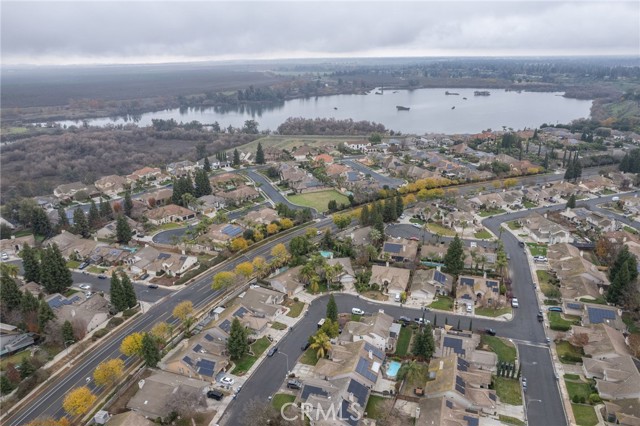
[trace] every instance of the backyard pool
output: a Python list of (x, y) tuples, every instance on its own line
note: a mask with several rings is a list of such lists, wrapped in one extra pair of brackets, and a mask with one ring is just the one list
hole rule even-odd
[(401, 366), (401, 363), (397, 361), (390, 361), (387, 366), (386, 371), (387, 376), (390, 378), (395, 378)]

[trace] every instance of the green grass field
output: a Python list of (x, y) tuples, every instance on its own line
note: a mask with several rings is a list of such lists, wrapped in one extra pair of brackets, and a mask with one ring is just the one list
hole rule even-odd
[(365, 411), (367, 412), (367, 417), (374, 419), (379, 419), (386, 413), (378, 407), (386, 400), (384, 397), (376, 395), (371, 395), (368, 400)]
[(572, 325), (577, 325), (580, 323), (579, 318), (574, 318), (566, 315), (564, 319), (559, 312), (548, 312), (548, 316), (550, 324), (550, 329), (558, 331), (566, 331), (570, 330)]
[(571, 403), (572, 408), (576, 422), (580, 426), (593, 426), (598, 425), (598, 418), (593, 407), (589, 405), (575, 404)]
[(252, 366), (262, 353), (268, 348), (271, 343), (266, 337), (261, 337), (263, 338), (259, 339), (251, 345), (252, 355), (247, 354), (241, 359), (237, 361), (235, 367), (231, 373), (235, 375), (241, 375), (247, 372)]
[(485, 217), (501, 214), (505, 213), (506, 211), (502, 209), (498, 208), (494, 208), (494, 209), (480, 211), (478, 216)]
[(407, 355), (408, 350), (412, 335), (413, 329), (410, 327), (402, 327), (400, 333), (396, 346), (396, 350), (395, 354), (399, 356), (403, 356)]
[(547, 246), (545, 245), (541, 245), (534, 243), (527, 243), (527, 247), (528, 246), (532, 256), (547, 256)]
[(284, 330), (288, 328), (288, 326), (287, 325), (276, 321), (272, 323), (271, 328), (275, 329), (276, 330)]
[(496, 376), (493, 378), (494, 382), (494, 388), (501, 402), (512, 405), (522, 405), (522, 396), (521, 391), (520, 384), (519, 380), (515, 379), (510, 379)]
[(489, 239), (493, 238), (493, 236), (490, 232), (485, 229), (481, 230), (481, 231), (474, 234), (475, 238), (480, 239)]
[(316, 353), (316, 351), (310, 348), (308, 348), (303, 354), (299, 361), (301, 363), (307, 365), (315, 366), (317, 364), (318, 360)]
[(447, 228), (435, 223), (429, 223), (428, 225), (427, 223), (427, 228), (432, 232), (439, 235), (443, 236), (452, 237), (456, 235), (456, 233), (454, 230)]
[(568, 341), (561, 341), (556, 343), (556, 350), (558, 357), (562, 363), (570, 364), (574, 364), (576, 362), (580, 362), (584, 353), (582, 349), (578, 347), (574, 346)]
[(576, 396), (585, 398), (587, 401), (589, 396), (592, 392), (589, 384), (581, 381), (580, 379), (575, 380), (565, 379), (565, 383), (571, 400)]
[(518, 426), (524, 426), (525, 422), (517, 418), (505, 415), (499, 414), (499, 419), (502, 423), (507, 424)]
[(277, 394), (272, 398), (271, 402), (273, 406), (279, 413), (283, 405), (294, 402), (296, 397), (295, 395), (285, 394)]
[(521, 225), (516, 221), (510, 221), (506, 223), (510, 230), (516, 230), (521, 228)]
[(550, 283), (551, 277), (547, 271), (543, 270), (537, 270), (536, 272), (539, 282), (540, 288), (545, 296), (549, 298), (560, 298), (561, 296), (560, 290), (554, 285)]
[(481, 316), (493, 317), (497, 317), (506, 314), (511, 313), (512, 309), (509, 307), (504, 307), (502, 308), (497, 309), (491, 308), (476, 308), (475, 310), (475, 314)]
[(452, 298), (444, 296), (440, 296), (440, 297), (429, 305), (430, 308), (434, 309), (450, 311), (453, 309), (453, 305), (454, 303)]
[(489, 346), (492, 351), (498, 355), (498, 359), (505, 362), (514, 363), (516, 359), (516, 349), (511, 343), (507, 342), (500, 338), (493, 336), (486, 335), (482, 335), (481, 342)]
[(321, 212), (327, 211), (329, 201), (334, 200), (339, 204), (337, 205), (345, 204), (349, 205), (349, 200), (347, 197), (335, 190), (328, 190), (326, 191), (322, 191), (310, 193), (293, 195), (288, 197), (288, 198), (292, 203), (303, 206), (313, 208)]
[(290, 308), (289, 312), (287, 312), (287, 316), (295, 318), (299, 316), (303, 309), (306, 303), (299, 301), (298, 302), (294, 302)]

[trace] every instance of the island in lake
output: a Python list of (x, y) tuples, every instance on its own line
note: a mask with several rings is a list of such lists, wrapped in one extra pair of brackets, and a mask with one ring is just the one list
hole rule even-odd
[(399, 106), (400, 105), (396, 106), (397, 110), (400, 111), (409, 111), (411, 107)]

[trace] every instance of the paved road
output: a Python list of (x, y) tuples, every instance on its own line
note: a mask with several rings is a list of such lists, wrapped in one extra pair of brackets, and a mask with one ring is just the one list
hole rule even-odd
[[(92, 285), (92, 292), (103, 292), (108, 295), (110, 291), (110, 277), (106, 279), (99, 279), (97, 275), (84, 273), (76, 271), (72, 271), (73, 284), (72, 287), (80, 290), (79, 285), (86, 283)], [(172, 292), (173, 291), (164, 288), (150, 289), (144, 284), (133, 282), (134, 289), (139, 300), (149, 303), (155, 303)], [(21, 276), (23, 273), (22, 260), (18, 259), (10, 262), (19, 266)]]
[(343, 163), (347, 164), (352, 168), (366, 175), (370, 175), (382, 186), (386, 185), (390, 188), (396, 188), (400, 186), (406, 182), (401, 179), (392, 178), (387, 176), (382, 175), (356, 161), (352, 160), (343, 160)]
[[(279, 236), (271, 243), (254, 249), (244, 255), (213, 268), (197, 281), (180, 291), (172, 293), (165, 301), (154, 306), (142, 315), (137, 317), (129, 324), (112, 335), (107, 335), (98, 347), (92, 350), (74, 364), (72, 369), (51, 381), (42, 391), (39, 397), (35, 398), (9, 417), (3, 420), (3, 424), (14, 426), (24, 425), (30, 421), (42, 416), (53, 416), (57, 418), (63, 416), (62, 402), (67, 393), (73, 388), (86, 385), (86, 378), (90, 377), (98, 364), (104, 360), (119, 357), (125, 361), (126, 365), (133, 363), (135, 359), (124, 357), (119, 351), (119, 347), (123, 338), (134, 332), (149, 330), (155, 323), (165, 321), (174, 324), (177, 320), (171, 316), (172, 309), (179, 303), (186, 300), (191, 300), (196, 309), (205, 306), (218, 296), (220, 292), (215, 292), (210, 288), (212, 276), (223, 270), (233, 270), (237, 264), (250, 260), (257, 256), (270, 257), (270, 251), (275, 244), (282, 242), (287, 243), (294, 237), (305, 234), (306, 229), (302, 228), (285, 235)], [(331, 219), (325, 219), (321, 222), (310, 224), (318, 227), (331, 226)], [(89, 386), (95, 393), (103, 391), (90, 382)]]
[(267, 178), (253, 169), (247, 169), (246, 171), (248, 176), (257, 184), (258, 184), (260, 189), (276, 204), (281, 203), (288, 205), (290, 208), (298, 210), (299, 209), (303, 209), (304, 207), (291, 203), (287, 198), (280, 193), (279, 189), (272, 184)]

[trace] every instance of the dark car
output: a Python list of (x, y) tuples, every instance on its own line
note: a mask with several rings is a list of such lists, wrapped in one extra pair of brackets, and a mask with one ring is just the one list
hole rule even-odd
[(147, 287), (150, 289), (157, 289), (158, 287), (158, 285), (156, 284), (149, 284)]
[(144, 280), (148, 278), (149, 276), (149, 274), (147, 273), (145, 273), (139, 277), (140, 280)]
[(97, 278), (102, 279), (107, 279), (107, 276), (103, 274), (101, 274), (97, 276), (99, 277)]
[(526, 244), (522, 241), (519, 241), (519, 245), (520, 247), (524, 247), (525, 245)]
[(268, 357), (272, 357), (278, 350), (278, 348), (274, 346), (275, 347), (273, 347), (268, 351), (267, 355)]
[(537, 316), (537, 318), (539, 322), (543, 322), (544, 320), (544, 318), (542, 314), (540, 313), (538, 313)]
[(86, 268), (88, 265), (89, 267), (89, 262), (85, 262), (87, 261), (83, 262), (78, 266), (78, 269), (82, 270)]
[(301, 348), (302, 351), (306, 351), (310, 346), (310, 342), (306, 342)]
[(223, 399), (224, 395), (222, 392), (215, 390), (209, 390), (207, 393), (207, 397), (210, 398), (214, 399), (219, 401)]
[(287, 388), (293, 389), (297, 389), (298, 390), (302, 388), (302, 383), (299, 381), (294, 379), (287, 381)]
[(409, 325), (412, 321), (409, 317), (403, 316), (402, 316), (397, 320), (404, 326), (405, 326)]
[(496, 331), (494, 329), (490, 328), (489, 328), (485, 330), (485, 332), (487, 335), (494, 336), (496, 335)]

